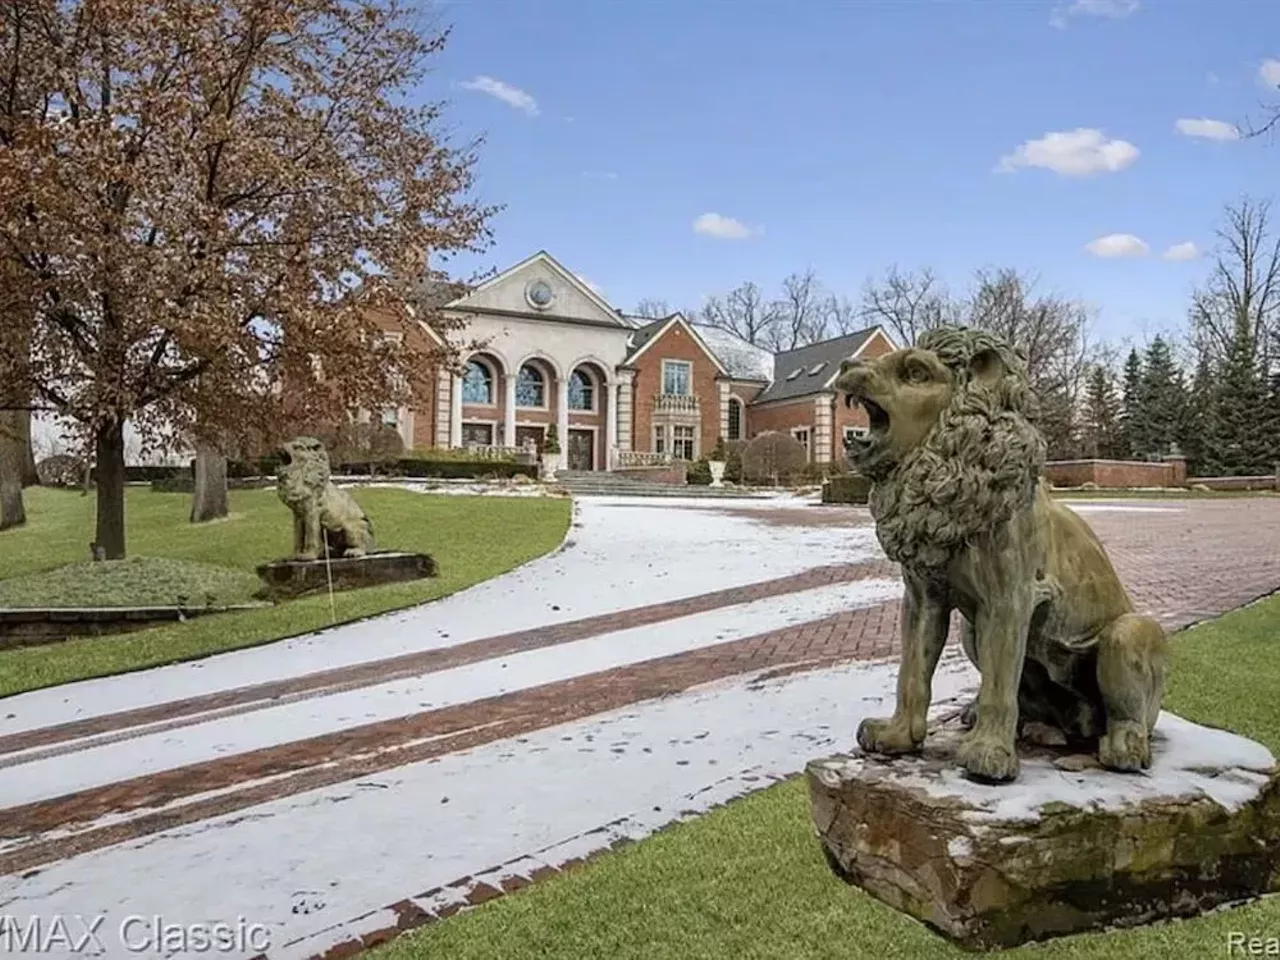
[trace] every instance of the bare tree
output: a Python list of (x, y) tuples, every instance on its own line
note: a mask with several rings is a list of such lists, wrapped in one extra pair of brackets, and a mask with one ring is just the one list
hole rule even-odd
[(829, 335), (842, 335), (852, 333), (867, 326), (860, 306), (845, 297), (832, 294), (827, 301), (825, 307), (827, 317), (825, 325)]
[(830, 314), (830, 298), (825, 292), (811, 267), (800, 273), (791, 273), (783, 280), (782, 295), (770, 305), (775, 319), (766, 336), (767, 344), (776, 351), (792, 350), (824, 339), (827, 333)]
[(635, 311), (636, 316), (652, 319), (662, 319), (670, 316), (673, 311), (666, 300), (651, 298), (643, 298), (637, 305)]
[(1071, 457), (1076, 453), (1075, 425), (1089, 371), (1103, 356), (1090, 336), (1091, 316), (1081, 303), (1056, 295), (1035, 295), (1034, 281), (1009, 268), (977, 271), (974, 289), (958, 309), (964, 323), (993, 332), (1014, 345), (1024, 356), (1030, 380), (1042, 407), (1040, 424), (1053, 458)]
[(1216, 361), (1227, 354), (1242, 323), (1251, 331), (1254, 350), (1267, 367), (1280, 348), (1280, 237), (1273, 237), (1269, 229), (1269, 202), (1246, 199), (1226, 208), (1224, 222), (1216, 232), (1219, 242), (1218, 252), (1209, 280), (1194, 293), (1190, 313), (1191, 337), (1197, 352), (1207, 354)]
[(904, 272), (895, 265), (878, 281), (869, 280), (864, 286), (861, 299), (861, 320), (867, 325), (883, 325), (898, 343), (911, 344), (925, 331), (946, 322), (954, 311), (953, 305), (933, 272), (927, 268), (916, 272)]
[(773, 329), (778, 322), (776, 304), (766, 301), (759, 286), (750, 281), (746, 281), (722, 297), (715, 296), (708, 298), (701, 311), (702, 323), (729, 331), (751, 344), (762, 345), (770, 340)]

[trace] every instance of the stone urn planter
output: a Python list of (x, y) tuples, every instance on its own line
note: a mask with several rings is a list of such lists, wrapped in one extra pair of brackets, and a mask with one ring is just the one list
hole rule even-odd
[(541, 459), (541, 477), (544, 481), (549, 482), (554, 481), (561, 464), (561, 454), (557, 452), (553, 453), (544, 450)]
[(724, 476), (726, 468), (726, 461), (712, 460), (707, 462), (710, 470), (711, 478), (710, 486), (715, 488), (724, 487)]

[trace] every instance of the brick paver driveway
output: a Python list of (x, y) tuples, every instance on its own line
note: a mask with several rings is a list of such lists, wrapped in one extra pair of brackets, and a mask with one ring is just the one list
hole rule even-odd
[[(879, 556), (865, 511), (786, 501), (655, 501), (583, 500), (567, 548), (500, 579), (435, 604), (280, 644), (189, 664), (9, 698), (0, 707), (0, 826), (0, 916), (108, 915), (100, 931), (102, 955), (147, 956), (121, 941), (118, 925), (127, 916), (161, 917), (167, 925), (226, 922), (243, 934), (232, 955), (309, 956), (351, 948), (497, 894), (610, 845), (799, 770), (808, 756), (846, 746), (860, 716), (883, 709), (893, 685), (898, 583), (896, 568)], [(1139, 606), (1176, 629), (1280, 588), (1280, 497), (1259, 499), (1075, 504), (1103, 539)], [(966, 664), (948, 660), (936, 696), (956, 695), (974, 679)]]

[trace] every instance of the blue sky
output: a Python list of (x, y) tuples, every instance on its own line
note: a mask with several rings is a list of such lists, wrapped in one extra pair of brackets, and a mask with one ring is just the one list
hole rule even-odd
[[(506, 267), (542, 247), (598, 287), (610, 302), (629, 311), (644, 296), (690, 307), (749, 278), (773, 292), (787, 273), (812, 267), (830, 290), (856, 298), (864, 280), (890, 266), (931, 267), (953, 288), (961, 289), (978, 266), (1015, 266), (1039, 277), (1040, 288), (1084, 299), (1098, 310), (1097, 332), (1109, 339), (1143, 338), (1182, 325), (1190, 291), (1206, 274), (1223, 205), (1246, 195), (1268, 197), (1280, 171), (1280, 141), (1219, 139), (1258, 114), (1269, 68), (1279, 84), (1280, 7), (1271, 0), (480, 0), (457, 0), (441, 8), (454, 33), (422, 93), (449, 101), (447, 120), (458, 138), (484, 134), (477, 196), (506, 207), (493, 223), (497, 245), (479, 260), (458, 261), (460, 267)], [(1200, 256), (1166, 260), (1168, 248), (1192, 243)]]

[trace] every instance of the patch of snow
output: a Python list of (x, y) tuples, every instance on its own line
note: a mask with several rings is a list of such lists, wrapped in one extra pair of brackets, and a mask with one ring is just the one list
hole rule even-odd
[[(850, 747), (859, 720), (892, 709), (895, 664), (847, 666), (760, 683), (742, 677), (471, 750), (272, 802), (245, 811), (84, 854), (25, 875), (0, 878), (0, 901), (8, 915), (161, 915), (166, 923), (181, 924), (212, 918), (265, 924), (270, 930), (272, 959), (313, 956), (325, 943), (388, 926), (387, 905), (521, 858), (557, 863), (604, 848), (619, 836), (635, 837), (801, 770), (808, 759)], [(976, 676), (966, 662), (950, 657), (938, 670), (935, 697), (956, 696), (973, 685)], [(135, 956), (104, 938), (108, 958)]]
[(353, 727), (471, 702), (716, 645), (894, 599), (903, 593), (900, 580), (868, 580), (829, 586), (741, 604), (650, 625), (627, 629), (381, 684), (303, 700), (69, 752), (31, 750), (39, 758), (23, 764), (21, 752), (4, 759), (17, 768), (0, 780), (0, 805), (17, 806), (131, 778), (337, 732)]
[[(1062, 803), (1082, 809), (1120, 810), (1158, 798), (1209, 798), (1230, 813), (1256, 798), (1275, 768), (1275, 757), (1262, 745), (1228, 731), (1205, 727), (1163, 711), (1154, 730), (1152, 768), (1138, 775), (1095, 769), (1076, 772), (1062, 771), (1045, 758), (1024, 758), (1015, 785), (986, 785), (967, 779), (957, 765), (925, 774), (909, 759), (890, 773), (896, 782), (939, 798), (959, 798), (968, 808), (964, 817), (975, 824), (1036, 820), (1047, 803)], [(832, 773), (863, 761), (855, 759), (831, 762)]]
[(130, 674), (73, 683), (9, 697), (0, 716), (0, 735), (331, 669), (523, 630), (726, 590), (799, 573), (818, 566), (869, 561), (883, 558), (870, 525), (848, 528), (781, 525), (757, 520), (745, 514), (751, 508), (806, 507), (800, 499), (784, 496), (769, 500), (694, 500), (673, 518), (671, 504), (651, 498), (600, 498), (575, 502), (573, 524), (562, 548), (494, 579), (430, 603), (266, 645)]
[(954, 837), (949, 841), (947, 846), (948, 854), (954, 859), (963, 859), (969, 857), (973, 852), (973, 848), (972, 841), (966, 836), (959, 835)]
[(701, 324), (690, 324), (695, 331), (733, 378), (773, 382), (775, 367), (775, 358), (773, 353), (765, 349), (751, 344), (735, 334), (717, 327)]

